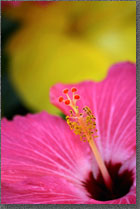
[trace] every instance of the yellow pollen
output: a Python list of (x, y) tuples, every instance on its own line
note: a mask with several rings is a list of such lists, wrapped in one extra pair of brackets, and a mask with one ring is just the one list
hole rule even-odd
[(96, 127), (95, 118), (91, 111), (89, 107), (87, 107), (83, 108), (83, 112), (81, 113), (79, 113), (79, 111), (77, 107), (73, 108), (73, 105), (72, 107), (75, 112), (75, 108), (76, 108), (76, 112), (74, 114), (72, 110), (70, 110), (70, 116), (66, 116), (66, 118), (67, 122), (70, 127), (70, 129), (72, 129), (76, 135), (80, 135), (80, 139), (83, 141), (88, 141), (92, 139), (93, 136), (94, 138), (98, 137), (97, 135), (97, 131)]

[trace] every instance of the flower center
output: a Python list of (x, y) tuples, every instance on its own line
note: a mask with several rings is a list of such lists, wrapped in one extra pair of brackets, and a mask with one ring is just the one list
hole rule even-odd
[(112, 189), (110, 192), (106, 186), (102, 177), (101, 172), (99, 172), (99, 173), (96, 179), (95, 179), (93, 174), (91, 170), (91, 172), (89, 172), (88, 178), (83, 182), (82, 183), (87, 192), (89, 197), (95, 199), (95, 200), (104, 201), (112, 200), (120, 198), (126, 195), (129, 191), (133, 183), (133, 172), (129, 170), (125, 170), (120, 174), (119, 175), (119, 170), (122, 165), (123, 164), (119, 163), (113, 165), (112, 163), (107, 163), (106, 166), (109, 172), (113, 183), (112, 185)]

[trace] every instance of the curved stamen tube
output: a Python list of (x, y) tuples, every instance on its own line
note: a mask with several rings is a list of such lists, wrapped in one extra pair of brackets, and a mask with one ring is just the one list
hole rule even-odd
[(65, 101), (63, 97), (59, 97), (59, 102), (64, 102), (65, 104), (70, 106), (73, 110), (74, 111), (70, 110), (70, 116), (66, 116), (67, 123), (74, 132), (76, 135), (80, 135), (80, 139), (83, 141), (87, 141), (88, 142), (95, 157), (96, 161), (98, 165), (102, 175), (107, 188), (110, 190), (112, 190), (112, 181), (108, 171), (103, 160), (99, 151), (94, 141), (95, 138), (98, 137), (97, 134), (96, 123), (96, 119), (89, 107), (84, 107), (82, 113), (79, 113), (79, 110), (77, 105), (76, 107), (76, 103), (80, 98), (80, 97), (77, 93), (75, 96), (75, 92), (77, 92), (77, 90), (74, 86), (71, 90), (73, 94), (73, 98), (71, 99), (68, 94), (69, 90), (68, 89), (64, 89), (63, 92), (66, 96), (67, 98)]

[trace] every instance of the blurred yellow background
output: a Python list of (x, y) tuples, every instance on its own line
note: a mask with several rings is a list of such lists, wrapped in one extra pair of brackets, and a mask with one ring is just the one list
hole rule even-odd
[(109, 67), (116, 62), (127, 61), (136, 62), (136, 1), (130, 1), (79, 1), (66, 2), (51, 2), (47, 4), (37, 4), (34, 2), (23, 2), (17, 6), (11, 6), (3, 9), (3, 15), (13, 20), (17, 20), (21, 22), (21, 26), (9, 39), (6, 46), (6, 50), (10, 58), (10, 65), (9, 74), (13, 85), (25, 105), (36, 112), (44, 110), (54, 114), (58, 113), (58, 111), (54, 106), (50, 104), (49, 95), (49, 90), (51, 86), (59, 82), (66, 83), (73, 83), (85, 80), (92, 80), (99, 81), (103, 79), (106, 75)]

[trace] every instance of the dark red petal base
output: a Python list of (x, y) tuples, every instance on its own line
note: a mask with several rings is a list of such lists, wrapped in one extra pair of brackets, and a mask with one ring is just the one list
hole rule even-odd
[(89, 172), (88, 178), (86, 181), (82, 182), (83, 185), (89, 194), (89, 197), (94, 199), (96, 200), (105, 201), (117, 199), (122, 197), (126, 195), (129, 191), (133, 183), (133, 172), (128, 170), (125, 170), (120, 176), (118, 173), (119, 170), (122, 165), (121, 163), (115, 164), (110, 163), (106, 164), (106, 165), (112, 179), (113, 183), (112, 191), (109, 191), (106, 186), (102, 177), (101, 173), (99, 173), (97, 179), (95, 179), (92, 172)]

